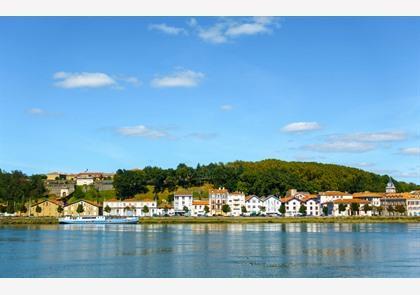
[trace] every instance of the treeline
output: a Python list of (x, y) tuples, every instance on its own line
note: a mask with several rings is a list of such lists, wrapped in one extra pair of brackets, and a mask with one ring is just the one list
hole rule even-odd
[[(272, 194), (283, 196), (287, 190), (293, 188), (311, 193), (330, 190), (346, 191), (350, 193), (365, 191), (383, 192), (389, 179), (387, 175), (379, 175), (354, 168), (330, 164), (324, 164), (312, 162), (289, 162), (278, 160), (270, 159), (257, 162), (249, 162), (239, 161), (228, 163), (212, 163), (208, 165), (198, 165), (194, 167), (190, 167), (184, 164), (180, 164), (174, 169), (164, 169), (157, 167), (146, 167), (141, 170), (118, 170), (114, 178), (114, 186), (118, 197), (122, 199), (131, 197), (136, 194), (148, 192), (148, 187), (152, 187), (155, 194), (162, 192), (166, 190), (173, 192), (180, 188), (189, 188), (209, 184), (215, 187), (224, 187), (231, 191), (242, 191), (247, 194), (255, 194), (260, 196)], [(35, 201), (47, 195), (44, 183), (46, 175), (33, 175), (29, 176), (19, 171), (6, 172), (0, 169), (0, 211), (4, 211), (7, 206), (12, 212), (12, 207), (17, 210), (30, 200)], [(96, 190), (87, 188), (76, 188), (73, 198), (79, 198), (88, 196), (94, 200), (98, 200), (102, 198)], [(393, 180), (399, 192), (418, 190), (420, 186), (413, 183), (400, 182)]]
[[(346, 191), (350, 193), (365, 191), (383, 192), (389, 179), (387, 175), (380, 175), (354, 168), (337, 165), (311, 162), (289, 162), (272, 159), (255, 162), (238, 161), (225, 164), (221, 163), (212, 163), (208, 165), (198, 165), (194, 168), (180, 163), (176, 169), (164, 169), (157, 167), (146, 167), (142, 170), (118, 170), (114, 178), (114, 186), (120, 198), (126, 198), (139, 193), (147, 192), (147, 185), (153, 185), (155, 194), (164, 190), (175, 191), (178, 187), (187, 188), (209, 183), (217, 187), (224, 187), (231, 191), (242, 191), (247, 194), (266, 195), (272, 194), (279, 195), (284, 195), (288, 189), (294, 188), (312, 193), (329, 190)], [(415, 190), (420, 188), (417, 184), (394, 181), (395, 186), (399, 192)]]
[(26, 212), (28, 208), (25, 207), (25, 203), (29, 202), (29, 199), (36, 200), (46, 195), (46, 190), (44, 185), (45, 175), (38, 175), (38, 174), (29, 176), (19, 171), (6, 172), (0, 169), (0, 212), (2, 213), (7, 212), (12, 213), (16, 211)]

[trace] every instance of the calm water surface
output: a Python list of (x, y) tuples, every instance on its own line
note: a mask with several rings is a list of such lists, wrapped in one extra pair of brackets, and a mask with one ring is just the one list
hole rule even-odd
[(308, 277), (420, 277), (420, 224), (232, 224), (228, 225), (216, 224), (196, 224), (192, 225), (56, 225), (0, 226), (0, 277)]

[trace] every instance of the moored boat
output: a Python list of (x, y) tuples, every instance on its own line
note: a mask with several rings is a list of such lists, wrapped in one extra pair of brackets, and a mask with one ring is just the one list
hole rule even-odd
[(62, 224), (135, 224), (139, 221), (139, 217), (122, 217), (100, 216), (80, 216), (76, 217), (66, 216), (67, 217), (59, 218), (59, 223)]

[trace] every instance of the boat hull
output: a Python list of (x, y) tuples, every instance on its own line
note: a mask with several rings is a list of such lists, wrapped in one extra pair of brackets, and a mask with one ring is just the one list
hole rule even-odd
[(59, 221), (60, 224), (137, 224), (139, 219), (136, 217), (132, 217), (128, 218), (100, 218), (96, 219), (94, 218), (90, 219), (76, 218), (75, 219), (69, 218), (60, 218)]

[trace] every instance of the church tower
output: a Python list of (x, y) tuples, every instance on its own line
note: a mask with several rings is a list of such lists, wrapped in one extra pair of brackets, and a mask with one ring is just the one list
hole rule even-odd
[(386, 193), (396, 193), (396, 188), (393, 182), (392, 183), (392, 178), (390, 177), (385, 190)]

